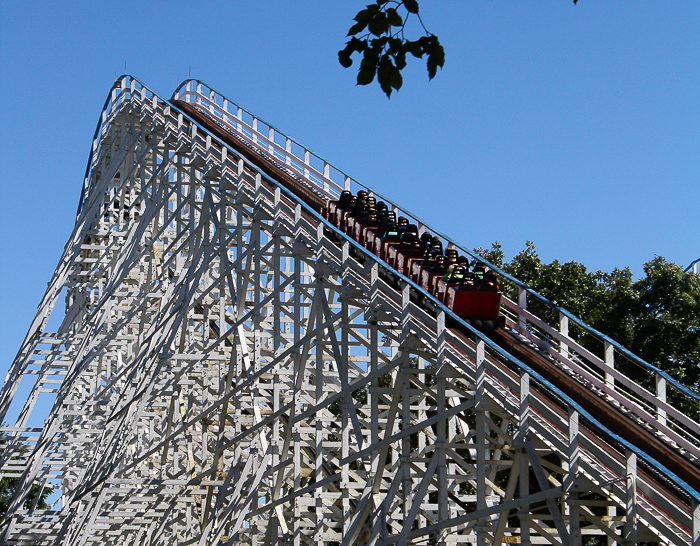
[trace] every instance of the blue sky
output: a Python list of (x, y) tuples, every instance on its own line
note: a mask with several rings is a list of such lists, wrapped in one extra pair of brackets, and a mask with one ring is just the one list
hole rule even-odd
[(532, 240), (543, 260), (578, 260), (593, 270), (628, 266), (639, 276), (644, 262), (658, 254), (684, 266), (700, 256), (699, 221), (700, 183), (700, 2), (679, 0), (674, 2), (580, 0), (576, 7), (570, 0), (531, 2), (422, 0), (421, 13), (428, 29), (438, 35), (446, 50), (445, 67), (431, 83), (422, 62), (410, 58), (402, 89), (388, 101), (377, 86), (355, 87), (353, 69), (343, 70), (336, 54), (362, 1), (228, 2), (19, 2), (7, 0), (0, 9), (0, 301), (0, 372), (4, 373), (20, 345), (73, 226), (82, 179), (97, 118), (115, 77), (126, 70), (165, 98), (191, 73), (372, 188), (389, 196), (459, 242), (473, 248), (499, 241), (510, 258)]

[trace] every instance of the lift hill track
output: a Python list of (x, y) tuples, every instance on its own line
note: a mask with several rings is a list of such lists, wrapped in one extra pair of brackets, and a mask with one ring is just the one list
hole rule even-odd
[[(666, 462), (667, 466), (696, 490), (700, 490), (700, 427), (680, 411), (666, 404), (666, 389), (672, 387), (696, 403), (700, 403), (700, 397), (666, 374), (633, 355), (612, 340), (589, 327), (563, 309), (559, 309), (564, 325), (570, 320), (600, 340), (607, 356), (606, 360), (600, 359), (565, 335), (567, 326), (557, 330), (526, 312), (525, 301), (528, 293), (553, 307), (552, 303), (490, 263), (491, 268), (499, 273), (504, 282), (516, 282), (520, 290), (520, 305), (507, 299), (503, 308), (508, 318), (507, 329), (494, 332), (493, 340), (566, 393), (612, 431), (658, 460)], [(260, 121), (253, 117), (250, 123), (245, 122), (242, 108), (236, 106), (236, 115), (225, 116), (227, 99), (220, 97), (201, 82), (192, 81), (184, 84), (175, 94), (171, 103), (208, 131), (233, 148), (244, 154), (267, 174), (281, 182), (302, 200), (317, 211), (329, 200), (337, 199), (343, 188), (360, 187), (372, 191), (346, 176), (343, 187), (333, 183), (328, 174), (328, 164), (324, 162), (324, 172), (312, 168), (308, 150), (303, 151), (304, 157), (293, 154), (290, 140), (286, 136), (284, 149), (269, 137), (277, 131), (271, 127), (266, 137), (257, 128)], [(658, 391), (652, 394), (614, 370), (614, 353), (630, 360), (654, 376)], [(376, 194), (424, 229), (435, 232), (414, 215), (401, 208), (383, 195)], [(473, 253), (450, 240), (444, 245), (456, 248), (476, 259)], [(413, 289), (422, 291), (419, 286), (413, 284)], [(195, 87), (195, 92), (186, 90)], [(390, 271), (390, 265), (383, 264)]]
[[(545, 299), (500, 271), (501, 280), (518, 286), (518, 302), (505, 300), (506, 329), (489, 339), (434, 300), (435, 309), (421, 308), (409, 296), (420, 289), (319, 217), (318, 204), (363, 187), (335, 167), (198, 81), (186, 81), (167, 102), (132, 77), (119, 78), (106, 103), (94, 139), (74, 231), (0, 395), (0, 413), (6, 418), (24, 377), (37, 379), (13, 426), (3, 427), (10, 447), (3, 452), (2, 475), (21, 476), (19, 490), (1, 527), (3, 544), (247, 543), (339, 544), (580, 543), (582, 534), (604, 535), (618, 543), (700, 544), (698, 472), (700, 426), (667, 401), (680, 396), (697, 405), (699, 397), (561, 309), (559, 327), (548, 325), (527, 311), (527, 298)], [(63, 496), (53, 511), (22, 507), (35, 481), (54, 484)], [(615, 370), (621, 358), (645, 369), (657, 387), (651, 394)], [(572, 322), (602, 342), (600, 356), (590, 353), (567, 335)], [(61, 291), (66, 294), (66, 318), (57, 333), (44, 329)], [(46, 393), (57, 400), (43, 427), (33, 427), (30, 416)], [(424, 224), (385, 197), (379, 196), (424, 229)]]

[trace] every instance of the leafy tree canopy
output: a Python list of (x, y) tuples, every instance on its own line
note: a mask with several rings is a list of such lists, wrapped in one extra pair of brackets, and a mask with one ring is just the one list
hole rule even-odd
[[(0, 519), (5, 515), (13, 498), (19, 482), (19, 477), (8, 477), (6, 476), (0, 479)], [(30, 509), (36, 504), (36, 509), (46, 509), (49, 507), (46, 501), (48, 497), (52, 492), (53, 488), (49, 486), (43, 487), (38, 483), (33, 484), (24, 504), (24, 509)], [(0, 452), (8, 449), (7, 442), (8, 437), (4, 433), (0, 432)], [(19, 456), (27, 452), (26, 448), (18, 451)]]
[[(700, 275), (689, 272), (659, 256), (645, 263), (643, 277), (635, 281), (629, 269), (614, 269), (611, 273), (588, 271), (584, 265), (576, 261), (543, 263), (536, 251), (534, 244), (528, 241), (525, 248), (510, 261), (506, 261), (500, 245), (495, 242), (489, 250), (476, 249), (477, 253), (558, 305), (568, 310), (586, 323), (617, 341), (644, 360), (668, 372), (688, 387), (700, 391)], [(558, 324), (558, 313), (532, 298), (528, 298), (528, 309), (551, 324)], [(570, 328), (570, 335), (593, 351), (592, 340), (577, 328)], [(512, 285), (504, 286), (504, 293), (511, 299), (517, 299), (517, 288)], [(632, 368), (623, 371), (635, 379), (642, 380)]]

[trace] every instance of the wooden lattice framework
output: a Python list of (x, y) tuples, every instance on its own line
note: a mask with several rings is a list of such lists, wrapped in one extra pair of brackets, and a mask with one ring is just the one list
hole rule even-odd
[[(609, 543), (634, 544), (642, 540), (697, 545), (696, 504), (681, 491), (664, 488), (654, 474), (637, 467), (637, 455), (579, 416), (579, 409), (473, 331), (456, 329), (443, 308), (434, 313), (417, 303), (411, 285), (386, 275), (385, 266), (331, 229), (315, 212), (233, 150), (223, 146), (167, 103), (125, 76), (115, 88), (99, 128), (76, 225), (3, 390), (0, 405), (3, 416), (20, 397), (22, 377), (34, 379), (30, 394), (22, 398), (14, 427), (6, 427), (3, 475), (20, 477), (20, 489), (3, 524), (3, 541), (12, 544), (428, 544), (580, 544), (583, 536), (598, 535)], [(50, 510), (24, 505), (33, 484), (55, 487)], [(60, 296), (65, 298), (65, 316), (56, 333), (46, 332), (46, 324)], [(42, 427), (32, 427), (32, 416), (47, 410), (40, 400), (48, 396), (53, 403)]]

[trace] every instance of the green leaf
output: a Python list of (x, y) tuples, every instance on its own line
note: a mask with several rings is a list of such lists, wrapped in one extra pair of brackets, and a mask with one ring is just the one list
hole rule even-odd
[(393, 26), (400, 26), (403, 24), (403, 20), (399, 13), (393, 8), (389, 8), (386, 12), (389, 23)]
[(370, 49), (365, 51), (360, 66), (357, 78), (357, 85), (367, 85), (372, 82), (377, 70), (377, 63), (378, 59), (376, 56), (376, 51)]
[(364, 55), (359, 68), (360, 71), (367, 70), (371, 68), (376, 68), (377, 62), (370, 57), (370, 53), (368, 50)]
[(444, 66), (445, 56), (444, 48), (437, 41), (434, 46), (432, 54), (436, 59), (436, 64), (442, 68)]
[(375, 66), (379, 63), (382, 47), (377, 41), (378, 40), (373, 40), (370, 47), (364, 50), (363, 55), (364, 55), (361, 67), (372, 65)]
[(417, 42), (420, 46), (424, 52), (428, 51), (431, 45), (431, 36), (423, 36), (417, 40)]
[(369, 21), (368, 26), (369, 31), (376, 36), (380, 36), (388, 32), (390, 25), (385, 12), (379, 12)]
[(392, 91), (391, 82), (392, 72), (394, 68), (393, 64), (387, 54), (384, 54), (379, 63), (377, 71), (377, 78), (381, 88), (389, 99)]
[(362, 31), (366, 28), (367, 24), (366, 22), (358, 22), (350, 28), (346, 36), (350, 36), (355, 35)]
[(436, 73), (438, 65), (441, 69), (444, 65), (444, 49), (438, 41), (437, 36), (431, 35), (428, 39), (428, 45), (427, 50), (429, 53), (427, 61), (427, 66), (429, 77), (432, 80)]
[(345, 68), (349, 68), (353, 62), (351, 58), (351, 52), (346, 49), (338, 51), (338, 55), (339, 63)]
[(403, 83), (402, 76), (399, 67), (393, 67), (390, 78), (390, 83), (391, 87), (392, 87), (398, 91), (401, 87)]
[(358, 23), (364, 23), (365, 25), (368, 23), (372, 16), (372, 12), (370, 11), (369, 6), (367, 8), (362, 10), (358, 12), (354, 18), (354, 20)]
[(429, 55), (427, 61), (427, 67), (430, 81), (431, 80), (432, 80), (436, 74), (437, 66), (437, 62), (434, 56), (435, 55)]
[(362, 40), (355, 37), (352, 37), (346, 45), (346, 49), (348, 49), (351, 53), (354, 51), (362, 52), (367, 50), (368, 47), (367, 40)]
[(389, 41), (390, 38), (387, 36), (381, 36), (383, 37), (376, 38), (372, 40), (372, 49), (379, 51), (382, 51), (383, 49)]
[(389, 48), (388, 52), (393, 55), (395, 55), (400, 52), (403, 48), (403, 40), (394, 37), (389, 39)]
[(406, 41), (406, 47), (408, 51), (410, 51), (413, 56), (417, 58), (421, 58), (423, 54), (423, 50), (419, 42), (420, 41)]
[(358, 72), (357, 79), (357, 85), (366, 85), (370, 84), (373, 80), (376, 72), (376, 67), (372, 66), (371, 68), (362, 69)]
[(403, 4), (409, 13), (412, 13), (417, 14), (419, 11), (419, 5), (417, 0), (404, 0)]
[(406, 50), (402, 50), (394, 56), (394, 60), (395, 64), (399, 70), (402, 70), (406, 65)]

